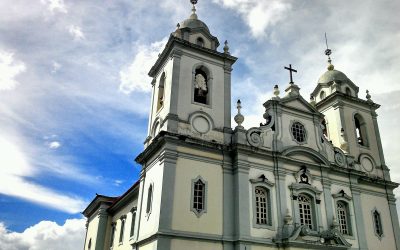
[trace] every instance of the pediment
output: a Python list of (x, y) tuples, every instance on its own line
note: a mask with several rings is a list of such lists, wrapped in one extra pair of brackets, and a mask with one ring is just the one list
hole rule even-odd
[(287, 106), (285, 107), (301, 110), (310, 113), (319, 113), (316, 109), (315, 107), (314, 107), (309, 103), (302, 97), (300, 95), (298, 96), (286, 98), (283, 98), (281, 102), (282, 102), (282, 105)]
[(298, 160), (305, 162), (311, 163), (322, 164), (328, 166), (330, 165), (330, 163), (326, 157), (311, 148), (309, 148), (301, 146), (295, 146), (285, 149), (282, 153), (282, 155), (293, 159)]

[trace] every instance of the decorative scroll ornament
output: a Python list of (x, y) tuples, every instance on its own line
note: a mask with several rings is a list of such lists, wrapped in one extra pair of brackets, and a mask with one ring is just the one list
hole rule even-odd
[(255, 127), (248, 129), (246, 136), (248, 143), (252, 146), (259, 147), (263, 145), (264, 141), (261, 135), (262, 132), (261, 129)]
[(340, 151), (339, 150), (335, 150), (335, 156), (334, 156), (336, 164), (341, 167), (344, 167), (346, 162), (345, 163), (345, 158), (344, 154)]

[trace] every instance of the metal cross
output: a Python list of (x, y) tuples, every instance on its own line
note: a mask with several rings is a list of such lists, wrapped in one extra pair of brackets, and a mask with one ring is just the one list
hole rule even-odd
[(297, 74), (297, 70), (293, 69), (290, 63), (289, 66), (290, 67), (284, 67), (284, 69), (289, 70), (290, 76), (290, 84), (291, 84), (295, 83), (293, 81), (292, 72), (296, 72)]

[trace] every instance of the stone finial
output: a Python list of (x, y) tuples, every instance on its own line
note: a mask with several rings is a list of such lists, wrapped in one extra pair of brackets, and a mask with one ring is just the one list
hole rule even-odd
[(310, 97), (310, 104), (314, 106), (315, 106), (316, 103), (315, 98), (313, 94), (311, 94)]
[(369, 94), (369, 90), (366, 90), (366, 98), (368, 102), (373, 102), (371, 98), (371, 95)]
[(178, 22), (176, 26), (177, 30), (180, 28), (180, 24)]
[(223, 49), (225, 54), (230, 54), (229, 49), (228, 42), (226, 39), (224, 43), (224, 48)]
[(278, 97), (279, 99), (280, 89), (279, 91), (279, 87), (280, 86), (276, 85), (275, 84), (273, 93), (277, 99)]
[(242, 109), (240, 98), (237, 102), (237, 106), (238, 112), (237, 116), (236, 114), (234, 118), (235, 122), (239, 125), (236, 127), (243, 128), (242, 124), (244, 120), (244, 116), (242, 115), (240, 111), (241, 111), (241, 107)]

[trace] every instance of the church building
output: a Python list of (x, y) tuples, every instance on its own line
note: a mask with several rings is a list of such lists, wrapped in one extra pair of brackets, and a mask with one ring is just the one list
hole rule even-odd
[[(264, 103), (263, 124), (246, 130), (242, 125), (245, 118), (241, 113), (241, 101), (236, 102), (237, 111), (233, 116), (236, 124), (231, 125), (231, 72), (237, 58), (230, 54), (227, 41), (218, 52), (220, 42), (197, 16), (195, 6), (198, 0), (191, 0), (193, 7), (190, 17), (177, 25), (161, 54), (150, 70), (152, 92), (147, 137), (144, 141), (144, 151), (135, 159), (141, 166), (140, 179), (120, 197), (97, 195), (82, 213), (88, 218), (84, 250), (213, 250), (334, 249), (391, 250), (400, 249), (400, 229), (393, 190), (399, 185), (391, 181), (388, 167), (385, 163), (377, 120), (377, 110), (380, 106), (367, 94), (366, 99), (359, 97), (359, 88), (343, 73), (335, 69), (330, 60), (326, 72), (318, 79), (309, 101), (300, 95), (300, 88), (291, 80), (283, 92), (275, 85), (273, 96)], [(293, 71), (291, 64), (287, 69)], [(331, 52), (327, 49), (328, 59)]]

